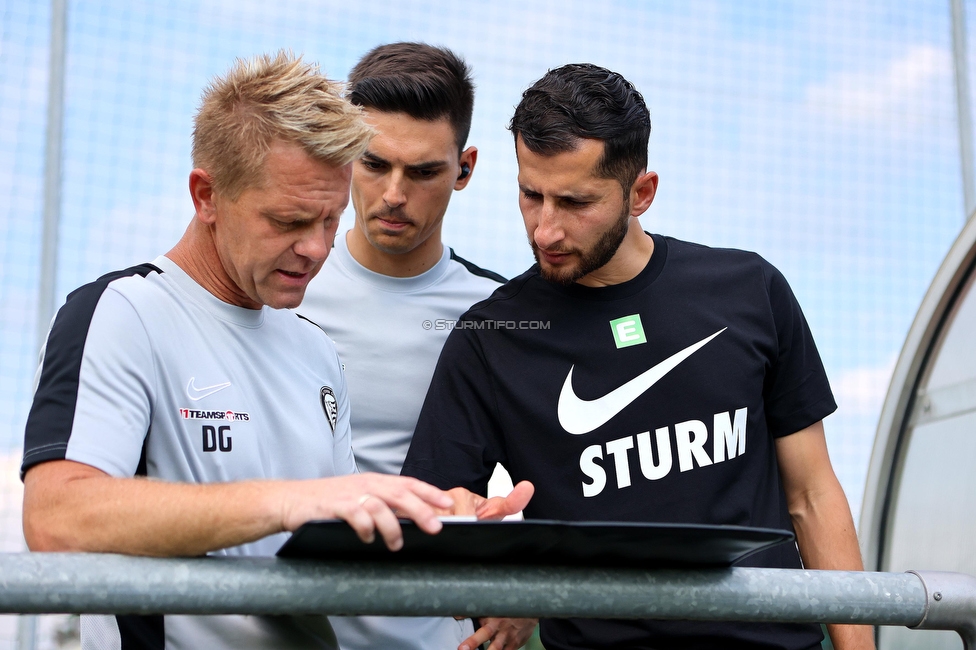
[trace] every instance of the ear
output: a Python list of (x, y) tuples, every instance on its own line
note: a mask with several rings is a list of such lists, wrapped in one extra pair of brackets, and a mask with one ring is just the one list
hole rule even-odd
[(201, 169), (195, 169), (191, 171), (189, 178), (189, 188), (196, 212), (196, 218), (209, 225), (215, 221), (216, 215), (216, 209), (214, 205), (214, 195), (212, 179), (208, 173)]
[(458, 178), (454, 185), (454, 190), (460, 190), (464, 189), (471, 179), (476, 165), (478, 155), (478, 151), (476, 147), (472, 146), (462, 152), (459, 161), (459, 170), (462, 165), (467, 165), (469, 170), (467, 175), (462, 178)]
[(644, 173), (637, 178), (632, 187), (630, 193), (631, 209), (631, 215), (636, 217), (642, 214), (649, 208), (655, 197), (659, 179), (658, 174), (652, 171)]

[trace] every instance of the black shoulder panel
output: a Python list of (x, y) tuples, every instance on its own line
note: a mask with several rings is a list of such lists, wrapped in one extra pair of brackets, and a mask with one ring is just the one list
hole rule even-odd
[(450, 249), (451, 253), (451, 260), (455, 261), (463, 265), (468, 271), (474, 275), (490, 279), (504, 285), (507, 281), (507, 279), (500, 275), (492, 271), (480, 268), (466, 259), (462, 258), (455, 253), (453, 249)]
[(305, 316), (301, 314), (296, 312), (296, 315), (301, 319), (308, 322), (324, 332), (325, 332), (324, 328), (319, 324)]
[(21, 477), (32, 466), (45, 461), (63, 459), (72, 427), (75, 412), (83, 354), (89, 328), (96, 306), (109, 283), (120, 278), (136, 275), (144, 277), (153, 272), (162, 273), (160, 269), (148, 263), (107, 274), (69, 294), (65, 303), (58, 312), (48, 337), (40, 379), (28, 417), (25, 431), (24, 458), (21, 470)]

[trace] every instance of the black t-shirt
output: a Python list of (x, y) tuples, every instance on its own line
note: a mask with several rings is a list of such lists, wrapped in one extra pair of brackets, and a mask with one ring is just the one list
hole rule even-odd
[[(562, 286), (542, 280), (535, 266), (463, 315), (442, 351), (402, 472), (447, 489), (458, 485), (483, 494), (496, 461), (507, 468), (514, 481), (531, 480), (537, 490), (524, 515), (530, 519), (706, 523), (792, 529), (776, 460), (774, 440), (817, 423), (836, 408), (818, 352), (801, 311), (783, 275), (755, 253), (711, 248), (654, 235), (655, 250), (646, 268), (632, 280), (608, 287)], [(548, 649), (615, 648), (807, 648), (820, 643), (819, 626), (805, 625), (595, 620), (543, 620), (542, 639)], [(745, 559), (744, 566), (800, 568), (795, 545), (783, 545)]]

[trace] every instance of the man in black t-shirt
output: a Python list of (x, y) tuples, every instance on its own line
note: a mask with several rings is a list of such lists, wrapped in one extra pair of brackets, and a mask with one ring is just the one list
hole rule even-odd
[[(810, 568), (860, 570), (861, 562), (849, 506), (829, 462), (821, 420), (836, 407), (808, 325), (784, 277), (760, 256), (742, 251), (713, 249), (643, 232), (637, 219), (651, 204), (658, 184), (657, 173), (646, 171), (650, 119), (641, 95), (619, 74), (583, 63), (554, 69), (525, 92), (511, 122), (519, 165), (520, 206), (537, 264), (467, 312), (443, 348), (403, 471), (444, 488), (462, 486), (482, 494), (496, 461), (505, 465), (515, 481), (531, 480), (537, 492), (525, 511), (527, 518), (698, 523), (785, 528), (796, 531), (799, 548), (784, 545), (747, 558), (752, 566)], [(817, 648), (822, 637), (816, 625), (593, 620), (543, 620), (542, 641), (549, 650), (593, 648)], [(870, 627), (830, 626), (835, 648), (873, 648)]]

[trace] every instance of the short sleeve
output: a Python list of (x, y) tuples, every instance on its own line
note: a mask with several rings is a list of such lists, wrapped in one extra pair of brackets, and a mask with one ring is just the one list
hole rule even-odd
[(497, 419), (490, 372), (474, 330), (462, 329), (450, 334), (438, 360), (401, 474), (421, 479), (443, 489), (463, 487), (482, 495), (486, 494), (488, 481), (496, 463), (507, 464)]
[(89, 291), (73, 295), (58, 313), (46, 342), (37, 385), (25, 432), (23, 473), (40, 462), (62, 459), (88, 464), (113, 476), (133, 476), (137, 471), (145, 439), (151, 423), (154, 386), (153, 356), (148, 336), (135, 308), (121, 295), (112, 289), (90, 285)]
[(765, 264), (767, 288), (776, 335), (777, 351), (764, 385), (764, 400), (768, 428), (775, 438), (797, 432), (823, 419), (837, 409), (821, 359), (808, 324), (796, 299), (784, 276), (771, 265)]

